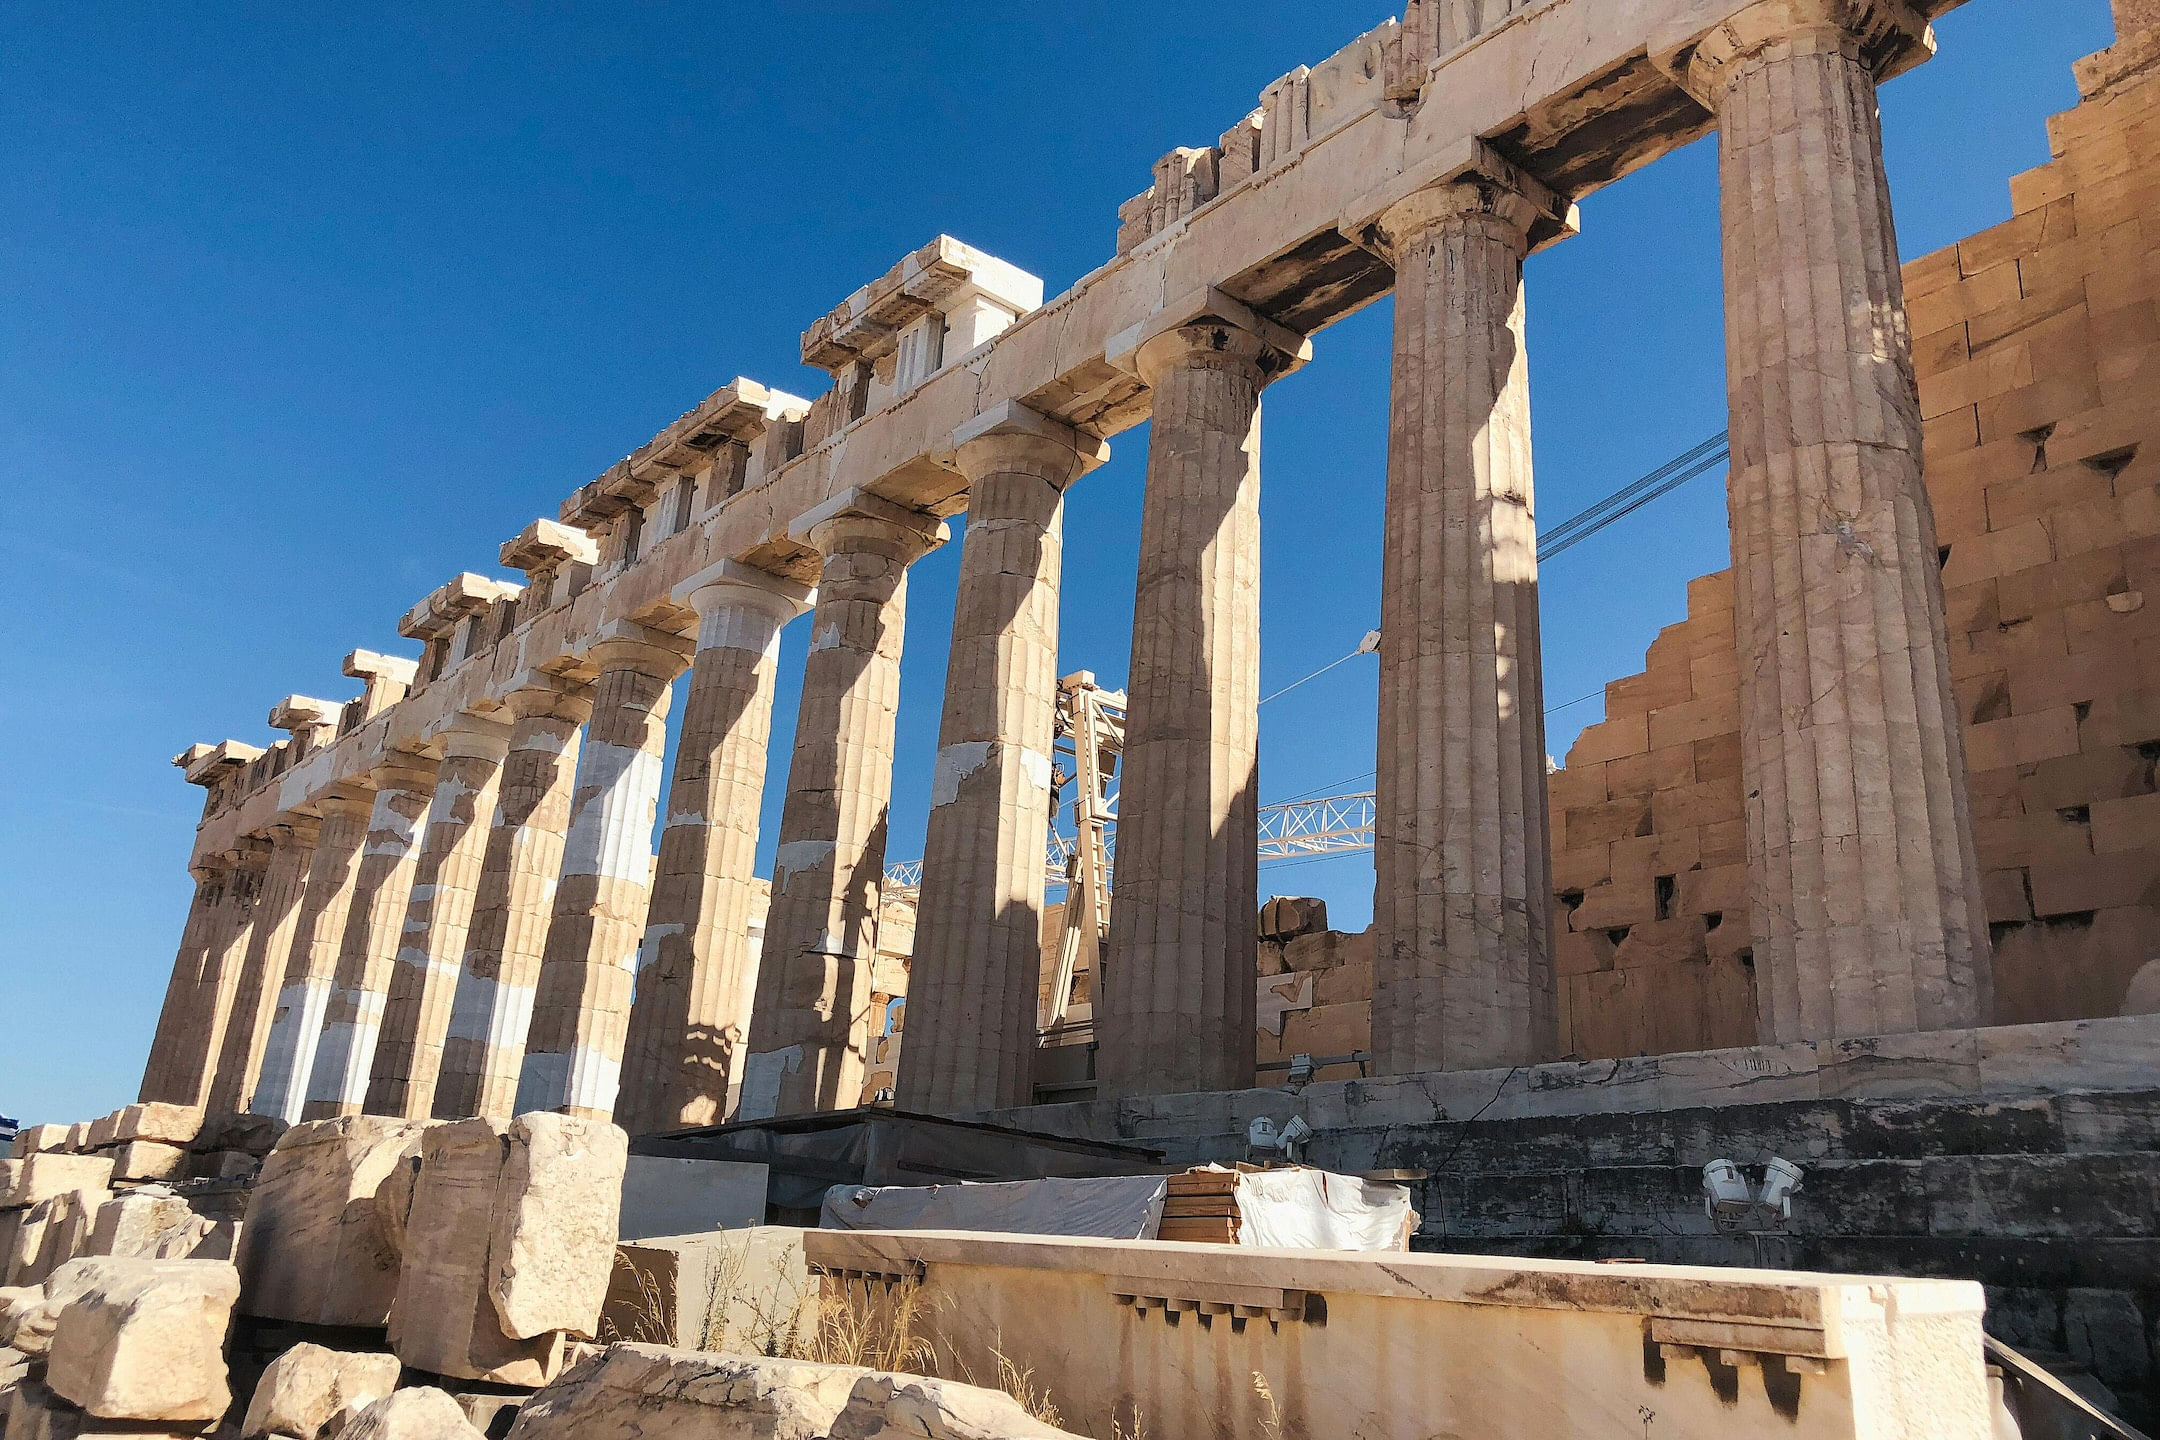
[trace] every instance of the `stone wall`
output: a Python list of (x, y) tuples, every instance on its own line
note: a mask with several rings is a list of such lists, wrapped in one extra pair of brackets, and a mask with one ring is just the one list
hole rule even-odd
[[(1952, 676), (1966, 736), (1977, 841), (1995, 950), (1996, 1022), (2006, 1024), (2120, 1014), (2137, 971), (2160, 955), (2160, 369), (2160, 77), (2147, 73), (2051, 121), (2053, 161), (2012, 181), (2014, 219), (1905, 267), (1926, 431), (1926, 461), (1950, 620)], [(1738, 740), (1738, 678), (1729, 572), (1691, 583), (1688, 619), (1661, 632), (1642, 672), (1607, 686), (1607, 719), (1583, 732), (1551, 783), (1563, 1053), (1609, 1057), (1751, 1043), (1756, 1038)]]

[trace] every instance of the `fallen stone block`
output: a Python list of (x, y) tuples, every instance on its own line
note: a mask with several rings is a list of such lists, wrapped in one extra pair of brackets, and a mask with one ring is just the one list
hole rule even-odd
[(17, 1159), (34, 1153), (60, 1150), (67, 1144), (70, 1131), (69, 1126), (46, 1123), (28, 1127), (19, 1131), (12, 1142), (10, 1154)]
[(511, 1432), (511, 1440), (638, 1440), (642, 1437), (674, 1435), (717, 1440), (825, 1440), (859, 1382), (871, 1373), (863, 1368), (691, 1352), (641, 1344), (619, 1344), (572, 1369), (527, 1402)]
[(406, 1252), (389, 1329), (392, 1348), (411, 1367), (451, 1378), (533, 1386), (546, 1384), (562, 1371), (564, 1338), (560, 1331), (526, 1339), (505, 1336), (491, 1293), (494, 1270), (490, 1249), (509, 1146), (509, 1124), (492, 1119), (476, 1118), (428, 1127), (422, 1139), (421, 1160), (406, 1228)]
[(123, 1181), (161, 1181), (185, 1177), (190, 1152), (182, 1146), (149, 1140), (124, 1141), (105, 1152), (113, 1161), (113, 1179)]
[(119, 1118), (123, 1111), (115, 1111), (88, 1122), (87, 1147), (92, 1150), (101, 1150), (114, 1144)]
[(21, 1285), (41, 1285), (64, 1264), (80, 1256), (89, 1245), (96, 1211), (105, 1201), (105, 1191), (61, 1193), (34, 1206), (25, 1214), (17, 1239), (16, 1263), (9, 1277), (10, 1283)]
[(191, 1147), (204, 1125), (205, 1117), (202, 1108), (161, 1102), (146, 1102), (125, 1107), (112, 1117), (112, 1143), (117, 1145), (140, 1141)]
[(15, 1335), (22, 1324), (42, 1308), (45, 1296), (42, 1287), (8, 1287), (0, 1287), (0, 1346), (15, 1349)]
[(424, 1130), (411, 1137), (377, 1188), (375, 1200), (378, 1219), (393, 1249), (402, 1259), (407, 1245), (406, 1232), (418, 1179)]
[(1259, 936), (1264, 940), (1287, 940), (1301, 935), (1327, 930), (1327, 909), (1325, 900), (1308, 897), (1279, 896), (1269, 900), (1260, 907)]
[(442, 1390), (427, 1386), (400, 1390), (368, 1406), (338, 1432), (337, 1440), (485, 1440), (483, 1434), (471, 1424), (456, 1399)]
[(122, 1258), (230, 1260), (237, 1226), (232, 1222), (218, 1220), (198, 1213), (187, 1200), (175, 1195), (158, 1195), (138, 1192), (108, 1200), (96, 1210), (86, 1254)]
[(200, 1426), (171, 1427), (140, 1422), (99, 1420), (65, 1401), (40, 1382), (25, 1379), (13, 1386), (0, 1402), (0, 1426), (8, 1440), (98, 1440), (199, 1440)]
[(222, 1416), (231, 1404), (223, 1348), (240, 1282), (233, 1265), (211, 1261), (103, 1260), (87, 1264), (104, 1267), (99, 1281), (60, 1308), (48, 1356), (46, 1383), (58, 1395), (98, 1418), (168, 1422), (209, 1422)]
[(705, 1351), (750, 1354), (785, 1353), (815, 1326), (820, 1285), (809, 1275), (800, 1228), (762, 1226), (620, 1243), (603, 1319), (602, 1338)]
[(1070, 1433), (1037, 1421), (1012, 1397), (1002, 1392), (959, 1383), (898, 1374), (871, 1373), (857, 1382), (847, 1403), (831, 1427), (830, 1440), (976, 1440), (1071, 1440)]
[(112, 1176), (113, 1162), (110, 1157), (39, 1151), (14, 1163), (20, 1167), (15, 1172), (13, 1189), (7, 1203), (16, 1206), (31, 1206), (65, 1193), (107, 1190)]
[(529, 1396), (483, 1392), (458, 1394), (454, 1396), (470, 1423), (490, 1440), (506, 1440)]
[(65, 1143), (61, 1148), (65, 1153), (86, 1153), (91, 1149), (90, 1138), (92, 1122), (82, 1121), (70, 1125)]
[(269, 1365), (255, 1388), (242, 1425), (242, 1437), (282, 1436), (294, 1440), (314, 1440), (343, 1410), (361, 1410), (395, 1391), (402, 1366), (395, 1355), (341, 1352), (304, 1342), (288, 1350)]
[(261, 1318), (325, 1325), (382, 1327), (398, 1287), (399, 1261), (375, 1209), (375, 1192), (413, 1135), (422, 1128), (417, 1122), (359, 1115), (295, 1125), (281, 1136), (253, 1190), (239, 1240), (237, 1260), (242, 1281), (241, 1313)]
[(189, 1145), (197, 1155), (229, 1151), (245, 1153), (260, 1158), (268, 1156), (288, 1129), (287, 1123), (278, 1117), (225, 1112), (207, 1115)]
[(519, 1116), (510, 1127), (491, 1240), (490, 1292), (505, 1334), (521, 1340), (561, 1331), (589, 1338), (596, 1335), (613, 1265), (627, 1155), (627, 1135), (613, 1124), (550, 1113)]

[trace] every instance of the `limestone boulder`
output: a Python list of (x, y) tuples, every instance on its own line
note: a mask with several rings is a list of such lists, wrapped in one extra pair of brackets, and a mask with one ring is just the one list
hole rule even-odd
[(5, 1203), (17, 1206), (33, 1206), (62, 1194), (84, 1192), (101, 1192), (109, 1188), (114, 1163), (110, 1157), (42, 1151), (27, 1156), (15, 1163), (14, 1188)]
[(406, 1230), (419, 1171), (424, 1131), (412, 1135), (377, 1189), (375, 1201), (378, 1220), (392, 1248), (402, 1258), (406, 1248)]
[(675, 1436), (709, 1440), (824, 1440), (859, 1382), (871, 1372), (857, 1367), (819, 1365), (801, 1361), (718, 1355), (628, 1343), (615, 1346), (575, 1367), (525, 1404), (509, 1440), (644, 1440)]
[(89, 1243), (96, 1211), (106, 1197), (103, 1191), (68, 1192), (52, 1196), (24, 1212), (17, 1230), (7, 1280), (14, 1285), (41, 1285), (61, 1266), (81, 1254)]
[(596, 1335), (613, 1267), (627, 1157), (627, 1134), (614, 1124), (551, 1113), (521, 1115), (511, 1124), (491, 1237), (491, 1297), (506, 1336), (526, 1340), (557, 1330), (589, 1338)]
[(205, 1114), (201, 1108), (160, 1102), (148, 1102), (125, 1107), (112, 1117), (112, 1143), (146, 1142), (188, 1147), (196, 1140), (205, 1122)]
[(552, 1380), (563, 1368), (563, 1335), (558, 1330), (522, 1340), (505, 1335), (492, 1296), (493, 1267), (491, 1252), (497, 1206), (510, 1146), (510, 1125), (483, 1117), (427, 1127), (405, 1232), (406, 1253), (389, 1329), (393, 1350), (411, 1367), (455, 1379), (537, 1386)]
[(22, 1128), (13, 1139), (10, 1154), (17, 1159), (38, 1152), (60, 1150), (66, 1145), (69, 1135), (69, 1126), (47, 1123)]
[(859, 1380), (830, 1431), (831, 1440), (987, 1440), (1069, 1440), (1070, 1433), (1037, 1421), (1014, 1399), (1002, 1392), (964, 1384), (905, 1375), (871, 1373)]
[(231, 1403), (223, 1347), (240, 1286), (236, 1268), (223, 1261), (105, 1260), (81, 1263), (99, 1272), (96, 1281), (59, 1308), (47, 1362), (46, 1382), (55, 1393), (99, 1419), (208, 1423), (222, 1416)]
[(485, 1435), (471, 1424), (457, 1400), (446, 1392), (430, 1387), (419, 1387), (397, 1391), (369, 1405), (340, 1429), (336, 1440), (486, 1440)]
[(811, 1333), (816, 1321), (820, 1284), (808, 1271), (800, 1228), (756, 1226), (672, 1237), (658, 1237), (619, 1244), (602, 1326), (606, 1338), (705, 1351), (750, 1354), (786, 1353), (795, 1337)]
[(121, 1142), (104, 1152), (113, 1162), (113, 1175), (116, 1180), (137, 1181), (158, 1181), (185, 1178), (192, 1155), (184, 1146), (149, 1140)]
[(140, 1192), (108, 1199), (96, 1210), (85, 1254), (119, 1258), (184, 1259), (230, 1259), (234, 1225), (198, 1213), (186, 1200), (175, 1195)]
[(242, 1280), (242, 1312), (256, 1317), (324, 1325), (380, 1327), (386, 1324), (399, 1280), (398, 1256), (376, 1209), (376, 1192), (412, 1138), (423, 1128), (418, 1122), (367, 1116), (350, 1116), (296, 1125), (281, 1135), (252, 1192), (236, 1258)]
[(0, 1347), (15, 1348), (15, 1334), (24, 1323), (42, 1309), (45, 1297), (42, 1287), (0, 1287)]
[(395, 1355), (342, 1352), (304, 1342), (278, 1356), (263, 1373), (248, 1406), (242, 1428), (245, 1440), (279, 1435), (294, 1440), (315, 1440), (343, 1410), (361, 1411), (395, 1391), (402, 1366)]

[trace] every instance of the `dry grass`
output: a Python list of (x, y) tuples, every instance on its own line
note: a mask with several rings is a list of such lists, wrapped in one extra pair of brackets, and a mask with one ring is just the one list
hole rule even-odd
[(1252, 1386), (1264, 1405), (1266, 1413), (1261, 1420), (1261, 1429), (1268, 1440), (1282, 1440), (1283, 1431), (1280, 1410), (1272, 1389), (1263, 1373), (1256, 1370), (1251, 1373)]

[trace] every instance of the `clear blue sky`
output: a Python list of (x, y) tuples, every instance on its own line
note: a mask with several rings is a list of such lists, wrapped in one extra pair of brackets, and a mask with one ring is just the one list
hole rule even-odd
[[(400, 649), (395, 618), (459, 569), (492, 570), (497, 545), (734, 374), (812, 395), (826, 382), (798, 364), (800, 330), (940, 230), (1035, 271), (1055, 294), (1110, 255), (1118, 208), (1172, 145), (1209, 143), (1281, 72), (1325, 57), (1384, 17), (1387, 0), (1192, 0), (1173, 6), (649, 3), (81, 4), (12, 8), (0, 61), (0, 512), (7, 661), (0, 682), (0, 1111), (30, 1121), (95, 1115), (132, 1099), (192, 885), (183, 868), (201, 799), (166, 762), (193, 741), (264, 740), (267, 709), (286, 692), (350, 696), (337, 664), (352, 647)], [(1531, 338), (1540, 516), (1555, 523), (1724, 426), (1714, 142), (1704, 142), (1585, 202), (1583, 235), (1531, 262)], [(1271, 690), (1348, 651), (1376, 620), (1390, 308), (1379, 304), (1317, 339), (1318, 362), (1268, 394), (1264, 454), (1264, 679)], [(2110, 43), (2107, 0), (1976, 0), (1941, 24), (1942, 56), (1884, 92), (1890, 163), (1908, 259), (2008, 217), (2006, 178), (2047, 159), (2043, 118), (2075, 103), (2068, 63)], [(1683, 613), (1685, 580), (1726, 563), (1723, 492), (1713, 476), (1569, 553), (1546, 571), (1546, 693), (1557, 706), (1639, 668), (1645, 644)], [(1070, 499), (1063, 667), (1124, 678), (1146, 431), (1134, 431)], [(1264, 710), (1262, 799), (1361, 787), (1372, 764), (1375, 665), (1363, 658)], [(919, 850), (959, 545), (920, 564), (912, 590), (892, 856)], [(1369, 921), (1371, 866), (1361, 857), (1264, 870), (1262, 892), (1322, 894), (1345, 929)], [(790, 734), (803, 627), (784, 655), (778, 733)], [(1554, 754), (1600, 712), (1595, 699), (1552, 717)]]

